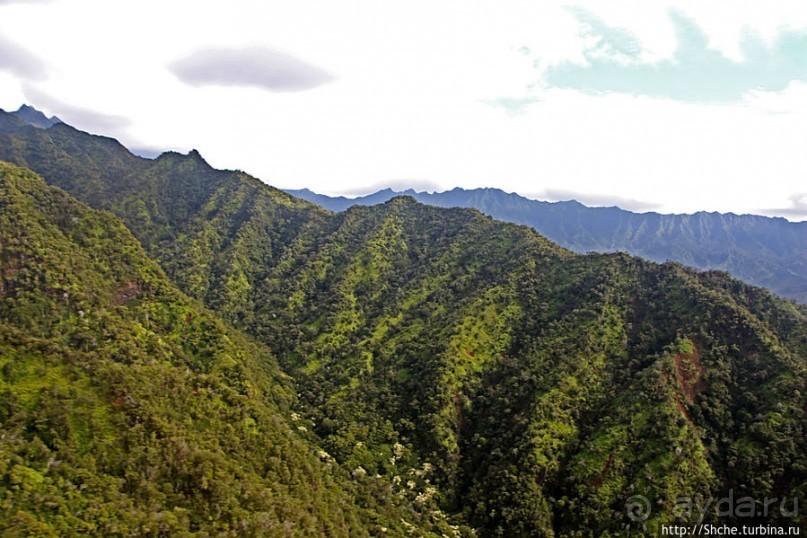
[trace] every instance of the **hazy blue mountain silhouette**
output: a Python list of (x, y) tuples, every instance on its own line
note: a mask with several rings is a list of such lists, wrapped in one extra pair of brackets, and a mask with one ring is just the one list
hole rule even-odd
[(21, 119), (27, 123), (36, 127), (46, 129), (63, 121), (56, 116), (48, 117), (44, 113), (29, 105), (23, 104), (17, 111), (10, 113), (13, 115)]

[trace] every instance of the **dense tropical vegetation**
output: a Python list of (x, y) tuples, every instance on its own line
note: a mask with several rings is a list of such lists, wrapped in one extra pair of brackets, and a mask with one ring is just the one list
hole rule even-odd
[[(85, 203), (115, 213), (143, 246), (109, 213), (92, 211), (19, 169), (6, 166), (1, 244), (3, 348), (0, 387), (7, 402), (2, 421), (15, 464), (31, 470), (30, 487), (46, 489), (57, 505), (53, 514), (41, 497), (27, 497), (6, 469), (2, 508), (25, 525), (113, 530), (112, 522), (124, 520), (130, 529), (156, 528), (146, 520), (171, 511), (183, 532), (218, 534), (269, 525), (306, 535), (394, 533), (496, 536), (600, 536), (657, 532), (659, 524), (698, 517), (672, 510), (678, 497), (748, 496), (757, 499), (803, 496), (807, 490), (806, 421), (807, 316), (803, 308), (718, 272), (695, 272), (675, 263), (656, 264), (622, 254), (574, 255), (526, 227), (498, 222), (474, 210), (430, 208), (406, 197), (334, 214), (265, 185), (241, 172), (213, 170), (198, 154), (167, 153), (154, 160), (137, 158), (113, 140), (89, 135), (61, 123), (41, 130), (0, 112), (0, 155), (32, 168)], [(108, 485), (93, 490), (110, 515), (104, 519), (70, 492), (77, 474)], [(647, 521), (631, 519), (625, 505), (637, 494), (646, 497), (654, 507)], [(51, 457), (68, 463), (69, 477), (60, 482), (51, 477)], [(804, 520), (773, 510), (765, 520), (801, 525)], [(33, 239), (19, 242), (19, 229)]]
[(399, 506), (376, 484), (359, 484), (322, 449), (304, 426), (311, 423), (293, 412), (294, 388), (267, 348), (239, 334), (175, 288), (120, 221), (110, 214), (92, 210), (25, 170), (4, 163), (0, 165), (0, 411), (0, 534), (7, 536), (192, 536), (358, 536), (376, 534), (386, 526), (390, 535), (402, 535), (407, 524), (429, 534), (418, 522), (423, 516)]

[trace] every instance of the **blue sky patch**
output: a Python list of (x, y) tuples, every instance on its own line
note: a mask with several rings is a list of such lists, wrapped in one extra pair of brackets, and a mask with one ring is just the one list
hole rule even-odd
[(735, 61), (708, 47), (708, 37), (694, 21), (679, 11), (671, 11), (669, 16), (674, 27), (677, 40), (677, 50), (672, 58), (650, 63), (642, 58), (643, 46), (629, 30), (610, 26), (594, 14), (580, 8), (573, 8), (572, 12), (585, 28), (583, 36), (591, 39), (593, 44), (584, 51), (586, 64), (566, 62), (549, 67), (545, 73), (545, 82), (550, 87), (576, 90), (588, 93), (623, 93), (694, 102), (730, 102), (739, 100), (750, 90), (782, 91), (793, 81), (807, 81), (807, 31), (782, 31), (772, 43), (768, 44), (751, 32), (746, 32), (741, 39), (742, 61)]

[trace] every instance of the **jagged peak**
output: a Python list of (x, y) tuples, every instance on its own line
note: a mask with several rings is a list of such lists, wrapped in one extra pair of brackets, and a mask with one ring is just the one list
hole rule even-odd
[(38, 128), (45, 129), (49, 128), (52, 126), (63, 122), (56, 115), (49, 117), (41, 111), (30, 105), (26, 104), (22, 104), (19, 109), (11, 113), (13, 115), (33, 126)]
[(184, 154), (179, 151), (169, 150), (163, 152), (155, 159), (159, 161), (166, 159), (184, 159), (191, 160), (205, 167), (212, 168), (210, 164), (208, 163), (197, 149), (192, 149), (186, 154)]

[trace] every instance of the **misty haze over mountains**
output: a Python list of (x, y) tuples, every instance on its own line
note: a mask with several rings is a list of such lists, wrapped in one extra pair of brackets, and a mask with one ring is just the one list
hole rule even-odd
[(576, 252), (625, 252), (658, 262), (673, 260), (698, 269), (723, 270), (749, 283), (767, 288), (780, 295), (807, 304), (807, 222), (791, 222), (786, 219), (728, 213), (704, 212), (676, 215), (653, 213), (636, 213), (615, 207), (588, 207), (576, 201), (549, 202), (534, 200), (493, 188), (470, 189), (457, 188), (444, 192), (417, 192), (411, 189), (399, 192), (387, 189), (356, 198), (332, 197), (315, 193), (307, 189), (286, 191), (295, 196), (313, 202), (333, 211), (343, 211), (354, 205), (375, 205), (400, 195), (408, 195), (423, 203), (440, 207), (457, 207), (474, 208), (496, 219), (530, 226), (549, 239)]

